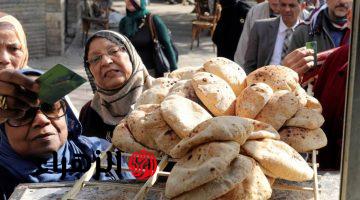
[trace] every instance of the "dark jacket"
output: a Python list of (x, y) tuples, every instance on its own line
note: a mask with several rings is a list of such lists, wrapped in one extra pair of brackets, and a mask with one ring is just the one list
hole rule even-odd
[(104, 122), (100, 116), (90, 105), (91, 105), (91, 101), (87, 102), (82, 108), (80, 112), (79, 120), (82, 125), (83, 131), (83, 135), (91, 137), (97, 137), (110, 140), (109, 139), (112, 137), (112, 133), (115, 128), (115, 126), (106, 124)]
[(14, 190), (14, 189), (20, 182), (24, 182), (26, 181), (21, 181), (19, 180), (6, 169), (0, 165), (0, 180), (1, 180), (7, 183), (5, 184), (0, 183), (0, 200), (4, 200), (8, 199)]
[(277, 36), (279, 28), (280, 22), (280, 17), (275, 18), (271, 18), (259, 20), (255, 22), (251, 30), (249, 37), (248, 46), (247, 51), (245, 55), (245, 62), (243, 66), (246, 73), (250, 73), (260, 67), (270, 64), (272, 58), (276, 43)]
[(348, 64), (349, 45), (344, 45), (329, 55), (325, 62), (321, 67), (316, 84), (314, 86), (314, 95), (320, 102), (323, 107), (323, 114), (325, 121), (322, 127), (328, 139), (328, 145), (320, 149), (318, 160), (319, 160), (321, 169), (331, 169), (340, 170), (341, 154), (343, 131), (344, 115), (346, 91), (346, 87)]
[[(150, 29), (147, 22), (148, 15), (145, 16), (147, 17), (143, 19), (144, 24), (141, 26), (140, 24), (143, 22), (138, 22), (141, 27), (133, 36), (129, 37), (130, 40), (139, 54), (143, 62), (147, 69), (156, 69), (155, 62), (153, 56), (154, 50), (154, 46), (151, 34)], [(171, 39), (168, 28), (159, 16), (153, 14), (154, 25), (156, 29), (158, 38), (160, 43), (163, 47), (164, 52), (170, 64), (170, 71), (177, 69), (177, 54), (171, 43)], [(121, 34), (123, 30), (119, 29), (119, 31)]]
[[(296, 27), (296, 28), (293, 34), (291, 43), (287, 52), (287, 54), (298, 48), (306, 46), (306, 42), (313, 41), (317, 41), (317, 46), (318, 52), (321, 52), (336, 47), (336, 46), (330, 35), (330, 24), (324, 13), (325, 12), (327, 12), (327, 9), (323, 9), (319, 14), (316, 19), (316, 20), (315, 24), (307, 24), (303, 23)], [(344, 34), (344, 37), (347, 30), (345, 28), (343, 36)]]
[(216, 44), (217, 48), (217, 56), (225, 57), (231, 60), (235, 59), (234, 58), (234, 54), (236, 50), (239, 39), (241, 35), (247, 14), (250, 8), (250, 6), (244, 2), (237, 0), (221, 0), (220, 3), (222, 7), (221, 16), (217, 24), (212, 40)]

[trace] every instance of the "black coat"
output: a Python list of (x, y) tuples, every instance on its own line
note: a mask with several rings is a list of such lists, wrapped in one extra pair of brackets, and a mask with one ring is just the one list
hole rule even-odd
[(239, 0), (219, 0), (222, 7), (221, 16), (216, 27), (212, 40), (216, 44), (217, 48), (217, 56), (225, 57), (231, 60), (234, 60), (234, 56), (237, 46), (240, 37), (242, 32), (246, 16), (250, 8), (248, 4)]
[(14, 190), (15, 188), (20, 182), (18, 182), (18, 179), (13, 176), (8, 170), (1, 166), (0, 167), (0, 200), (7, 200), (10, 196)]

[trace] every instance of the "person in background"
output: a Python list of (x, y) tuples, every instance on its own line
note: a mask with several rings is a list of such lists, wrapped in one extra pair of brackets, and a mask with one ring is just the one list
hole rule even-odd
[[(318, 158), (320, 165), (320, 169), (327, 170), (339, 170), (340, 168), (343, 132), (344, 116), (346, 93), (346, 85), (348, 72), (349, 58), (348, 60), (350, 45), (347, 43), (340, 47), (327, 57), (318, 74), (318, 78), (314, 87), (314, 95), (320, 102), (323, 108), (323, 114), (325, 121), (322, 127), (328, 138), (328, 144), (324, 148), (320, 149)], [(352, 18), (352, 10), (350, 9), (347, 15), (349, 28), (351, 28)]]
[[(221, 8), (222, 6), (221, 16), (218, 22), (212, 38), (213, 42), (217, 45), (217, 57), (224, 57), (233, 60), (233, 56), (236, 50), (237, 43), (243, 30), (243, 27), (245, 22), (246, 16), (250, 8), (248, 4), (240, 0), (220, 0)], [(239, 27), (235, 29), (234, 27)]]
[[(238, 64), (242, 66), (245, 62), (245, 55), (248, 47), (248, 43), (250, 32), (255, 22), (256, 21), (261, 19), (274, 18), (278, 16), (279, 14), (279, 0), (268, 0), (270, 1), (265, 1), (251, 8), (247, 15), (242, 33), (240, 38), (238, 42), (237, 48), (234, 55), (234, 61), (238, 63)], [(305, 10), (303, 10), (300, 15), (301, 20), (305, 20), (309, 15), (309, 13)]]
[(112, 5), (112, 1), (110, 0), (94, 0), (91, 6), (93, 11), (94, 16), (100, 18), (104, 18), (108, 17), (107, 15), (110, 11)]
[[(33, 107), (27, 110), (21, 118), (9, 119), (4, 123), (0, 125), (0, 199), (7, 199), (19, 183), (33, 183), (48, 182), (71, 181), (77, 180), (82, 176), (83, 172), (71, 171), (72, 163), (77, 153), (88, 157), (88, 165), (95, 161), (96, 155), (96, 150), (105, 151), (111, 144), (105, 140), (94, 137), (89, 137), (81, 136), (81, 126), (65, 98), (52, 104), (41, 103), (38, 107)], [(99, 180), (116, 180), (120, 178), (127, 179), (133, 179), (132, 175), (126, 172), (119, 174), (112, 171), (100, 174)], [(43, 73), (36, 70), (23, 70), (22, 73), (32, 79), (36, 78)], [(53, 151), (57, 153), (57, 166), (60, 171), (54, 171)], [(66, 158), (65, 166), (67, 171), (62, 177), (62, 158)], [(86, 161), (82, 160), (83, 168)], [(122, 164), (127, 165), (123, 161)]]
[(121, 34), (111, 31), (99, 31), (89, 38), (85, 46), (84, 61), (84, 66), (90, 82), (95, 86), (95, 93), (93, 99), (84, 105), (81, 110), (79, 119), (83, 126), (84, 135), (110, 139), (113, 131), (116, 126), (133, 108), (132, 107), (139, 98), (143, 91), (150, 87), (153, 79), (149, 74), (136, 50), (128, 39)]
[(91, 6), (93, 13), (94, 17), (99, 18), (108, 18), (110, 27), (118, 27), (120, 20), (125, 16), (123, 16), (117, 11), (111, 8), (113, 3), (112, 0), (94, 0)]
[(276, 18), (265, 19), (256, 21), (251, 31), (248, 43), (248, 48), (246, 53), (245, 60), (244, 68), (247, 73), (250, 73), (259, 67), (267, 65), (279, 65), (284, 57), (291, 39), (293, 32), (295, 28), (300, 22), (300, 14), (305, 7), (305, 3), (301, 0), (280, 0), (280, 16)]
[(308, 50), (304, 47), (306, 42), (315, 41), (317, 42), (317, 48), (319, 53), (342, 45), (348, 43), (349, 39), (346, 14), (347, 14), (352, 5), (352, 0), (327, 0), (327, 4), (325, 4), (313, 14), (307, 23), (303, 23), (298, 26), (295, 31), (286, 56), (283, 64), (297, 72), (301, 76), (314, 67), (312, 52)]
[(247, 48), (250, 32), (256, 20), (263, 19), (272, 18), (276, 17), (279, 13), (279, 0), (268, 0), (270, 1), (265, 1), (254, 6), (250, 9), (246, 17), (245, 23), (243, 27), (242, 33), (238, 42), (236, 50), (234, 56), (234, 61), (240, 65), (242, 66), (245, 62), (245, 54), (247, 50)]
[(0, 49), (1, 53), (0, 62), (0, 69), (10, 68), (17, 69), (21, 69), (27, 67), (28, 57), (28, 52), (26, 40), (26, 36), (21, 24), (17, 19), (12, 16), (5, 13), (0, 12)]
[[(143, 62), (152, 75), (159, 77), (163, 75), (160, 69), (157, 69), (154, 58), (154, 44), (152, 36), (150, 31), (149, 20), (150, 12), (146, 8), (146, 4), (144, 0), (125, 0), (126, 6), (126, 15), (121, 21), (119, 27), (119, 32), (129, 38), (131, 42), (134, 46), (139, 54)], [(164, 23), (158, 15), (153, 15), (153, 23), (155, 27), (159, 42), (163, 46), (166, 57), (169, 62), (170, 66), (170, 71), (177, 69), (177, 52), (172, 44), (170, 35), (168, 29)]]
[[(22, 117), (27, 109), (28, 109), (32, 106), (37, 106), (38, 104), (36, 92), (39, 92), (39, 85), (32, 80), (18, 72), (16, 70), (27, 68), (28, 58), (28, 52), (25, 33), (20, 22), (14, 17), (5, 13), (0, 12), (0, 87), (0, 102), (4, 105), (0, 109), (0, 124), (10, 118), (15, 118)], [(22, 86), (20, 87), (14, 87), (14, 85)]]

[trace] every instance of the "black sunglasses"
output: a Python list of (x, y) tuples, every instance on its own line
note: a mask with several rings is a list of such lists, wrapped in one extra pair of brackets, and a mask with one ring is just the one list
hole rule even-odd
[(55, 103), (51, 105), (52, 104), (43, 103), (38, 107), (33, 107), (27, 110), (24, 116), (20, 118), (16, 119), (8, 119), (6, 122), (9, 126), (14, 127), (18, 127), (26, 125), (32, 122), (34, 119), (36, 115), (38, 110), (39, 110), (49, 119), (57, 119), (63, 117), (66, 113), (66, 104), (64, 100), (60, 100)]

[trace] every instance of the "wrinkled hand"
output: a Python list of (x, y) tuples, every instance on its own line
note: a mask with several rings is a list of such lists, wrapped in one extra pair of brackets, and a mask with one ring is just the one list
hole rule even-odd
[(6, 100), (7, 109), (0, 109), (0, 118), (4, 119), (9, 118), (17, 118), (21, 117), (25, 114), (26, 110), (32, 107), (39, 105), (38, 94), (40, 87), (35, 81), (15, 70), (11, 69), (2, 69), (0, 72), (0, 95), (5, 96)]
[(296, 49), (290, 53), (283, 59), (282, 64), (283, 65), (288, 67), (292, 69), (297, 72), (300, 77), (314, 66), (314, 55), (313, 57), (314, 51), (311, 49), (306, 49), (306, 47), (302, 47), (297, 49)]

